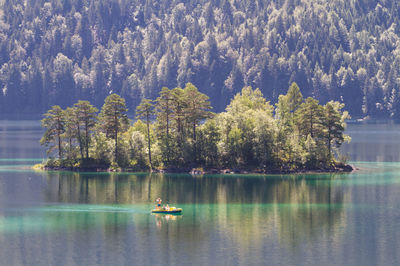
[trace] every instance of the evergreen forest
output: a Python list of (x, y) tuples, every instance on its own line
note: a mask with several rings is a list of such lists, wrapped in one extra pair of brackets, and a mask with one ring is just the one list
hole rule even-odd
[(125, 100), (115, 93), (107, 97), (100, 111), (89, 102), (80, 100), (72, 106), (63, 109), (59, 106), (54, 106), (43, 116), (42, 125), (46, 130), (40, 144), (47, 146), (51, 158), (44, 164), (47, 169), (99, 170), (126, 170), (137, 171), (153, 169), (184, 172), (194, 169), (219, 172), (223, 169), (235, 169), (254, 172), (281, 172), (317, 170), (332, 171), (349, 170), (344, 158), (337, 151), (343, 142), (351, 140), (344, 132), (346, 126), (345, 120), (349, 118), (348, 112), (343, 110), (344, 104), (332, 100), (321, 106), (318, 101), (311, 97), (304, 99), (297, 84), (293, 82), (285, 95), (280, 95), (277, 103), (274, 107), (264, 97), (260, 90), (245, 87), (235, 95), (224, 112), (216, 114), (211, 112), (211, 104), (208, 96), (202, 93), (192, 83), (187, 83), (184, 88), (177, 87), (173, 89), (163, 88), (155, 101), (144, 98), (136, 109), (136, 119), (133, 126), (128, 118), (128, 111)]
[(257, 87), (274, 105), (292, 82), (297, 82), (305, 97), (313, 97), (323, 105), (332, 100), (344, 103), (353, 118), (371, 117), (376, 118), (400, 118), (400, 44), (400, 2), (393, 0), (231, 0), (78, 0), (1, 0), (0, 5), (0, 114), (41, 114), (55, 104), (65, 108), (80, 100), (88, 100), (99, 109), (107, 96), (116, 93), (125, 99), (128, 107), (134, 110), (144, 98), (155, 100), (162, 87), (184, 87), (187, 82), (195, 84), (201, 92), (208, 95), (215, 112), (223, 111), (233, 97), (245, 86)]

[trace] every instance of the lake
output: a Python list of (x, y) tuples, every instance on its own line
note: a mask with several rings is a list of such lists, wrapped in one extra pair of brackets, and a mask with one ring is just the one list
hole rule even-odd
[[(39, 121), (9, 121), (1, 120), (0, 128), (0, 265), (206, 265), (400, 265), (400, 126), (392, 123), (378, 124), (349, 124), (347, 132), (354, 140), (343, 147), (343, 152), (349, 155), (358, 171), (348, 174), (274, 175), (269, 176), (251, 175), (222, 175), (208, 176), (108, 173), (34, 172), (30, 168), (33, 164), (41, 162), (47, 155), (38, 142), (42, 133)], [(163, 202), (183, 208), (183, 216), (154, 215), (150, 212), (157, 197), (162, 197)]]

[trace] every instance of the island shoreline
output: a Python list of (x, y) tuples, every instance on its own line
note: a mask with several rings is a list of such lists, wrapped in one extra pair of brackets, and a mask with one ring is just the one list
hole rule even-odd
[(287, 169), (276, 169), (264, 170), (260, 169), (228, 168), (211, 168), (207, 169), (199, 168), (176, 168), (154, 169), (138, 169), (120, 168), (116, 169), (108, 168), (85, 168), (63, 167), (51, 167), (39, 164), (32, 167), (36, 170), (53, 171), (63, 171), (78, 172), (97, 172), (102, 173), (106, 172), (113, 173), (149, 173), (172, 174), (181, 174), (202, 175), (223, 174), (221, 175), (242, 174), (247, 174), (251, 175), (255, 174), (266, 175), (276, 175), (299, 174), (320, 174), (343, 173), (350, 173), (359, 169), (349, 164), (340, 164), (329, 168), (313, 169), (304, 168), (295, 170)]

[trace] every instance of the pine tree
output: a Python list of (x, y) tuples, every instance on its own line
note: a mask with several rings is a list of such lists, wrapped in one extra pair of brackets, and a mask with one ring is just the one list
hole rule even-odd
[(163, 87), (158, 98), (157, 98), (155, 107), (157, 114), (157, 129), (159, 132), (160, 138), (165, 145), (166, 151), (166, 162), (169, 163), (170, 159), (170, 129), (172, 109), (172, 91), (165, 87)]
[(285, 131), (291, 131), (293, 128), (294, 117), (294, 113), (303, 101), (303, 97), (297, 84), (293, 82), (291, 86), (290, 86), (286, 95), (280, 95), (278, 103), (276, 104), (277, 110), (276, 108), (277, 117), (280, 121), (281, 128)]
[(182, 88), (177, 87), (172, 90), (172, 111), (173, 125), (175, 133), (180, 140), (183, 141), (184, 131), (184, 123), (186, 103), (183, 96), (184, 92)]
[(187, 123), (191, 126), (193, 143), (193, 152), (194, 158), (197, 158), (197, 140), (196, 131), (197, 127), (200, 123), (202, 121), (207, 118), (211, 117), (211, 112), (210, 114), (211, 107), (208, 96), (204, 94), (199, 92), (197, 88), (191, 83), (187, 83), (184, 89), (183, 97), (186, 104), (185, 115)]
[(333, 157), (332, 156), (332, 144), (336, 146), (336, 147), (340, 147), (345, 140), (344, 129), (345, 131), (345, 125), (344, 120), (350, 117), (347, 112), (341, 112), (341, 109), (344, 108), (344, 104), (338, 103), (340, 102), (330, 101), (324, 107), (324, 119), (323, 123), (326, 141), (328, 146), (329, 158)]
[(62, 135), (65, 131), (65, 122), (64, 115), (63, 111), (60, 106), (56, 105), (51, 108), (48, 112), (44, 114), (45, 118), (41, 120), (42, 127), (47, 128), (40, 142), (41, 145), (50, 146), (47, 153), (50, 153), (55, 147), (58, 153), (58, 157), (60, 160), (63, 158), (62, 141)]
[[(96, 124), (97, 120), (97, 115), (98, 109), (92, 105), (91, 105), (89, 101), (77, 101), (79, 102), (74, 104), (74, 105), (78, 122), (77, 126), (79, 139), (81, 149), (82, 159), (83, 157), (83, 149), (86, 153), (86, 159), (90, 158), (89, 157), (89, 148), (91, 140), (91, 132), (94, 128)], [(84, 150), (83, 148), (84, 145)]]
[(115, 144), (114, 157), (116, 162), (118, 163), (118, 134), (126, 131), (129, 124), (129, 120), (127, 116), (127, 111), (125, 100), (116, 94), (111, 94), (106, 98), (103, 106), (99, 115), (99, 129), (106, 134), (106, 136), (114, 140)]
[(321, 124), (324, 118), (323, 115), (323, 107), (317, 103), (318, 101), (310, 97), (305, 100), (306, 101), (299, 106), (295, 113), (295, 118), (297, 127), (302, 137), (307, 137), (308, 134), (313, 138), (321, 135)]
[(152, 116), (154, 115), (154, 105), (151, 100), (147, 99), (143, 99), (140, 105), (137, 107), (136, 112), (136, 116), (139, 120), (140, 119), (144, 118), (146, 122), (148, 143), (149, 159), (150, 168), (152, 169), (151, 146), (150, 126)]
[[(79, 143), (79, 132), (78, 121), (76, 115), (76, 109), (72, 107), (67, 107), (63, 112), (64, 122), (65, 120), (65, 126), (64, 137), (67, 141), (67, 150), (66, 148), (67, 156), (67, 160), (68, 158), (70, 163), (71, 162), (76, 159), (75, 155), (74, 154), (74, 140), (78, 140)], [(82, 152), (81, 155), (82, 157)]]

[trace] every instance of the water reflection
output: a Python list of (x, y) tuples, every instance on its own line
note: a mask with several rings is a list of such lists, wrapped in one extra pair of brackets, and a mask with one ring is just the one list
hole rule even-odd
[(346, 133), (352, 137), (351, 143), (342, 145), (342, 153), (349, 156), (350, 160), (355, 161), (382, 162), (400, 162), (400, 124), (390, 123), (375, 123), (372, 122), (368, 123), (355, 123), (349, 124)]
[[(203, 176), (88, 173), (41, 173), (29, 171), (22, 165), (33, 165), (46, 155), (38, 142), (41, 135), (40, 122), (18, 121), (2, 121), (0, 127), (0, 265), (234, 265), (350, 265), (400, 265), (399, 242), (400, 163), (354, 162), (362, 170), (350, 175), (318, 175), (270, 177), (242, 176)], [(351, 144), (344, 146), (354, 161), (400, 161), (400, 125), (360, 125), (349, 125), (348, 132), (353, 138)], [(157, 197), (163, 198), (164, 202), (183, 208), (183, 215), (175, 219), (155, 216), (150, 213)]]
[[(153, 216), (157, 228), (169, 227), (171, 221), (195, 241), (204, 242), (216, 229), (237, 242), (252, 246), (261, 245), (266, 238), (273, 237), (274, 232), (278, 232), (278, 242), (291, 248), (312, 241), (322, 235), (339, 236), (338, 231), (343, 231), (346, 225), (346, 203), (350, 202), (350, 190), (337, 185), (348, 176), (336, 175), (271, 176), (214, 176), (194, 177), (187, 175), (91, 173), (48, 172), (47, 177), (47, 187), (43, 190), (47, 202), (73, 203), (86, 204), (127, 206), (148, 214), (154, 205), (154, 199), (161, 197), (164, 202), (183, 208), (184, 217), (165, 215)], [(103, 226), (119, 225), (114, 230), (123, 230), (122, 224), (133, 222), (124, 216), (115, 215), (105, 219)], [(134, 217), (135, 224), (146, 231), (152, 230), (146, 215)], [(163, 235), (170, 238), (172, 235)], [(181, 237), (175, 235), (177, 240)]]
[(347, 177), (344, 175), (274, 176), (208, 176), (201, 178), (184, 175), (140, 174), (92, 173), (48, 172), (46, 188), (44, 190), (46, 201), (51, 202), (86, 203), (91, 204), (124, 204), (153, 203), (156, 198), (161, 197), (164, 203), (187, 203), (194, 204), (249, 203), (253, 204), (260, 203), (341, 203), (345, 192), (341, 189), (335, 191), (335, 182)]
[(156, 225), (158, 229), (161, 229), (163, 224), (166, 225), (170, 222), (173, 222), (179, 220), (177, 219), (182, 219), (182, 215), (180, 214), (152, 214), (155, 218)]

